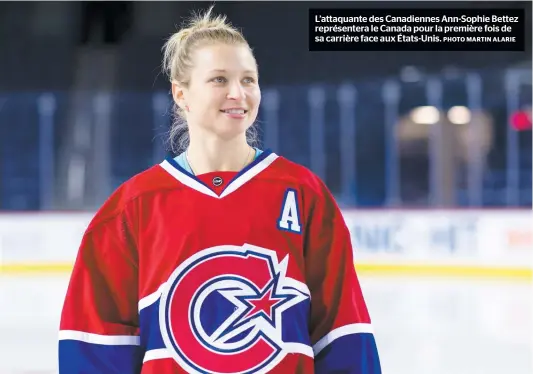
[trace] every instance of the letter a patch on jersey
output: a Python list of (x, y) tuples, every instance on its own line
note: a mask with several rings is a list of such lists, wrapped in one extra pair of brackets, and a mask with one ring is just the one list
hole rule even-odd
[(281, 213), (278, 222), (278, 228), (281, 230), (293, 232), (297, 233), (301, 233), (300, 215), (296, 190), (290, 188), (286, 190), (281, 209)]

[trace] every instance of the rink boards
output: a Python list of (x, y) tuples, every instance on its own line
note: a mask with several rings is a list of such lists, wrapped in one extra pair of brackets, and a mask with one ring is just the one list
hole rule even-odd
[[(344, 216), (352, 237), (352, 242), (355, 249), (355, 265), (359, 272), (380, 275), (401, 275), (499, 277), (529, 280), (532, 274), (533, 238), (532, 212), (528, 210), (344, 210)], [(12, 214), (0, 214), (0, 273), (20, 274), (51, 273), (66, 273), (70, 271), (83, 233), (93, 213), (16, 213)]]

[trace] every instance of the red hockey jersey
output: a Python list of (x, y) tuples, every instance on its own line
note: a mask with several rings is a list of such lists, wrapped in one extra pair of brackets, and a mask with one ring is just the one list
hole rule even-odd
[(309, 374), (342, 373), (373, 374), (382, 373), (369, 316), (355, 271), (350, 236), (339, 209), (325, 185), (309, 170), (266, 150), (251, 164), (239, 173), (222, 172), (193, 176), (183, 169), (172, 159), (168, 159), (130, 179), (115, 191), (97, 213), (84, 234), (73, 271), (62, 311), (59, 338), (59, 374), (97, 373), (101, 374), (240, 373)]

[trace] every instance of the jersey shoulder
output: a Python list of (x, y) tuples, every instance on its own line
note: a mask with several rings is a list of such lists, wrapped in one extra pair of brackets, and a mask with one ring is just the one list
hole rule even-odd
[(180, 189), (182, 186), (176, 179), (171, 177), (159, 164), (157, 164), (131, 177), (114, 190), (98, 210), (89, 225), (88, 229), (98, 225), (116, 216), (124, 210), (132, 202), (140, 197), (151, 193), (155, 193), (175, 189)]
[(283, 181), (293, 185), (299, 186), (304, 193), (309, 193), (318, 197), (324, 196), (324, 194), (329, 196), (330, 194), (329, 190), (321, 178), (308, 168), (302, 165), (292, 161), (282, 156), (278, 156), (277, 160), (273, 165), (273, 174)]
[(313, 211), (315, 215), (319, 212), (325, 216), (332, 219), (341, 215), (339, 206), (335, 198), (325, 183), (321, 178), (308, 168), (302, 165), (289, 160), (283, 157), (279, 156), (273, 166), (274, 174), (279, 175), (279, 178), (283, 180), (282, 184), (293, 186), (299, 193), (299, 198), (302, 203), (302, 207), (306, 213)]

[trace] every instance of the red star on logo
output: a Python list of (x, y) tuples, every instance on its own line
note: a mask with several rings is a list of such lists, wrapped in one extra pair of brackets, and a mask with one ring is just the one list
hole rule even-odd
[[(265, 292), (256, 296), (250, 296), (246, 297), (246, 301), (251, 307), (247, 314), (242, 319), (248, 319), (256, 316), (262, 313), (268, 320), (273, 321), (273, 313), (275, 306), (281, 302), (283, 302), (288, 298), (284, 297), (272, 297), (273, 287), (268, 287)], [(275, 283), (270, 284), (273, 286)]]
[(240, 316), (232, 328), (237, 328), (245, 324), (249, 323), (252, 319), (256, 320), (258, 317), (262, 317), (265, 321), (274, 327), (277, 327), (276, 314), (276, 310), (296, 297), (295, 294), (284, 294), (277, 293), (277, 286), (279, 281), (280, 275), (276, 274), (270, 282), (261, 290), (257, 290), (252, 294), (236, 296), (236, 298), (242, 303), (245, 308), (240, 314)]

